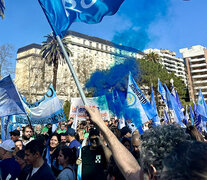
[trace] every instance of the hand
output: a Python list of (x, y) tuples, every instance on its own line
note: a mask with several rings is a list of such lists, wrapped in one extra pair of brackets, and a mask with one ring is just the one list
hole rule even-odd
[(85, 108), (90, 115), (92, 121), (98, 125), (103, 124), (104, 124), (104, 122), (98, 109), (97, 108), (93, 108), (86, 105), (85, 104)]
[(80, 165), (82, 163), (82, 159), (80, 158), (79, 157), (76, 161), (76, 165)]

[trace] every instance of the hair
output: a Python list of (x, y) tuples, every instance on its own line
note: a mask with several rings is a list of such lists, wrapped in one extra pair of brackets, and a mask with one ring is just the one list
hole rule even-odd
[(177, 147), (164, 159), (163, 164), (166, 170), (166, 171), (163, 172), (161, 176), (161, 180), (173, 180), (177, 179), (182, 180), (207, 180), (207, 163), (206, 165), (207, 159), (207, 144), (202, 142), (194, 141), (186, 141), (181, 144)]
[(33, 140), (27, 144), (25, 148), (25, 150), (29, 150), (30, 152), (30, 153), (34, 154), (38, 152), (39, 152), (41, 156), (42, 154), (44, 149), (44, 145), (43, 145), (42, 141), (37, 140)]
[(94, 128), (92, 128), (91, 130), (90, 128), (89, 135), (89, 140), (91, 136), (99, 136), (99, 132), (100, 133), (98, 129)]
[(195, 126), (190, 125), (190, 126), (187, 127), (186, 132), (190, 135), (192, 140), (201, 141), (199, 142), (204, 142), (205, 141), (203, 137)]
[(17, 156), (22, 159), (24, 159), (25, 155), (25, 151), (23, 150), (19, 150), (18, 152), (17, 150), (16, 156)]
[(157, 172), (157, 174), (158, 178), (163, 167), (162, 162), (163, 159), (170, 153), (172, 149), (180, 143), (186, 140), (187, 139), (189, 139), (189, 135), (186, 134), (182, 128), (172, 124), (170, 125), (163, 125), (155, 127), (152, 129), (145, 131), (141, 137), (140, 137), (142, 145), (141, 146), (141, 153), (140, 151), (141, 156), (140, 158), (141, 166), (143, 169), (144, 173), (146, 173), (150, 172), (150, 168), (152, 164), (155, 167)]
[(51, 136), (50, 141), (52, 137), (55, 136), (56, 136), (59, 143), (61, 142), (61, 138), (59, 134), (57, 133), (53, 133)]
[(19, 141), (23, 144), (22, 140), (20, 139), (18, 139), (13, 142), (15, 143)]
[(24, 128), (23, 126), (23, 134), (25, 132), (26, 128), (30, 128), (33, 132), (33, 130), (32, 126), (28, 125), (27, 124)]
[(76, 153), (77, 151), (75, 147), (71, 148), (69, 148), (65, 146), (60, 149), (60, 150), (62, 153), (64, 157), (64, 159), (68, 158), (68, 164), (72, 165), (76, 163), (76, 158), (77, 160), (76, 155)]
[(124, 137), (121, 141), (122, 145), (123, 144), (126, 142), (128, 142), (130, 145), (131, 147), (131, 142), (128, 138)]

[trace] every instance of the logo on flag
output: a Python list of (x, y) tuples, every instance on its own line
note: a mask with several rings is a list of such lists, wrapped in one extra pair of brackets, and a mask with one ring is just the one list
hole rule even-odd
[(128, 106), (132, 106), (136, 103), (136, 99), (135, 95), (130, 92), (128, 92), (127, 95), (127, 102)]

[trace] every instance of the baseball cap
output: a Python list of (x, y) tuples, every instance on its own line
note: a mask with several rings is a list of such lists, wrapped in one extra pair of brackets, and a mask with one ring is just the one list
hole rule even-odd
[(19, 131), (15, 129), (16, 130), (9, 132), (11, 134), (9, 135), (20, 136), (20, 131)]
[(68, 129), (65, 134), (67, 134), (65, 135), (75, 136), (75, 130), (72, 128), (68, 128)]
[(15, 149), (15, 143), (11, 140), (5, 140), (1, 145), (0, 143), (0, 147), (7, 151), (13, 152)]

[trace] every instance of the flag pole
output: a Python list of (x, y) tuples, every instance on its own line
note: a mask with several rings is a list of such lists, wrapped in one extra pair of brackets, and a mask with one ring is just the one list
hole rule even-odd
[(68, 55), (62, 42), (59, 36), (57, 35), (56, 34), (56, 38), (58, 42), (58, 44), (59, 44), (61, 48), (65, 58), (68, 66), (73, 77), (75, 81), (77, 87), (81, 96), (82, 102), (83, 100), (84, 105), (88, 105), (88, 103), (87, 103), (85, 95), (81, 86), (80, 85), (80, 84), (74, 69)]

